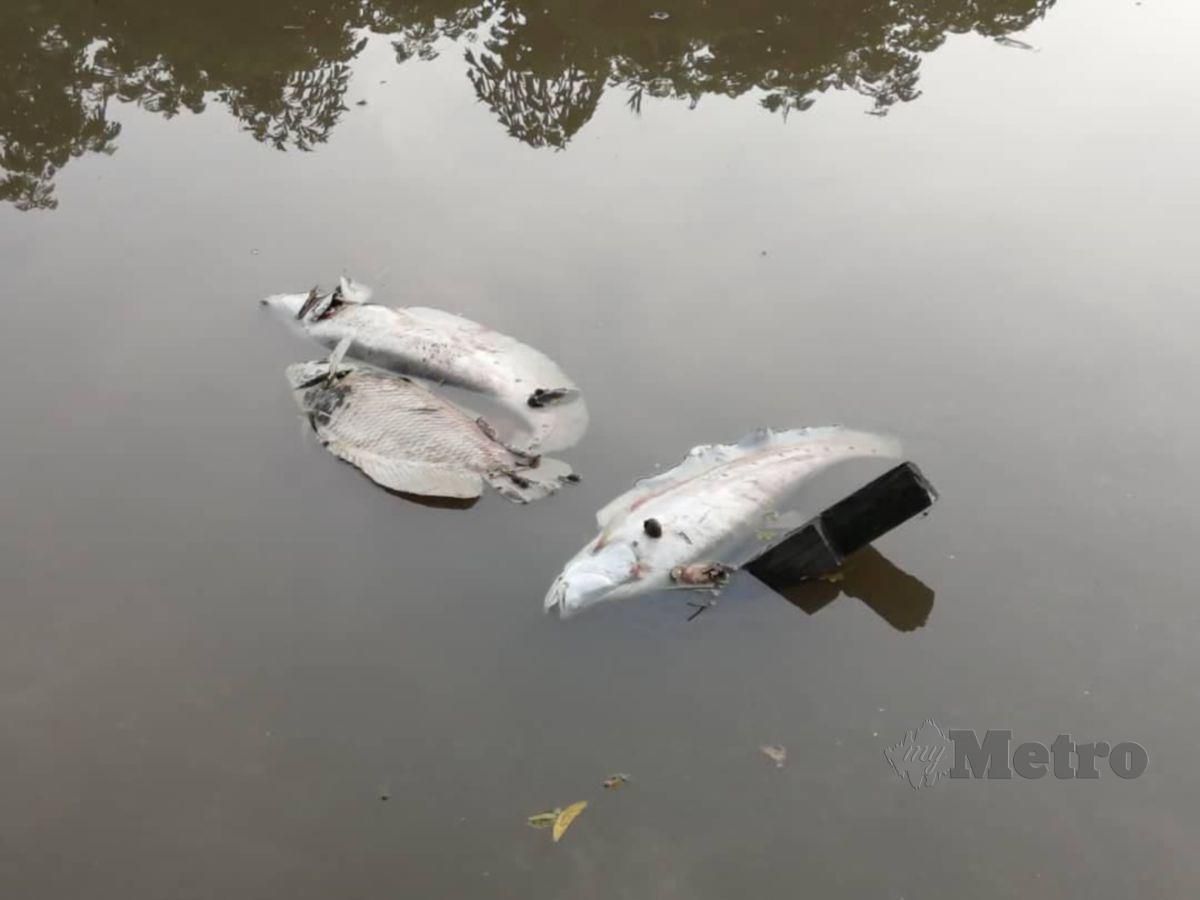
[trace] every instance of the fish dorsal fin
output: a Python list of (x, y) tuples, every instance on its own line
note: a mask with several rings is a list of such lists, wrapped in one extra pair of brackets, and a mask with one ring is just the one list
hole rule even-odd
[(314, 285), (310, 290), (301, 306), (296, 314), (296, 320), (303, 321), (318, 306), (322, 296), (319, 291), (319, 287)]
[(900, 453), (899, 443), (890, 438), (845, 429), (840, 426), (823, 426), (776, 431), (764, 428), (755, 430), (734, 444), (714, 445), (701, 445), (693, 448), (680, 464), (659, 474), (639, 480), (632, 488), (610, 502), (597, 513), (597, 522), (603, 530), (641, 500), (682, 484), (729, 462), (769, 450), (815, 446), (824, 447), (830, 462), (864, 456), (898, 457)]

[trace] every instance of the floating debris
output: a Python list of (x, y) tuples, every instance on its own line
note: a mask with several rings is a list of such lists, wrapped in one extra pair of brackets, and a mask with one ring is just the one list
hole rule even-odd
[[(732, 572), (766, 552), (820, 510), (794, 510), (771, 521), (779, 523), (778, 535), (768, 540), (760, 533), (764, 516), (796, 500), (801, 486), (814, 474), (848, 459), (899, 456), (899, 444), (892, 439), (839, 427), (819, 427), (778, 432), (762, 429), (731, 445), (707, 445), (694, 448), (680, 465), (639, 482), (596, 514), (601, 533), (568, 562), (546, 595), (545, 608), (567, 616), (595, 603), (673, 587), (719, 590)], [(658, 522), (662, 536), (647, 540), (646, 519)]]
[(606, 778), (603, 783), (604, 789), (615, 789), (628, 782), (632, 777), (625, 773), (615, 773)]
[(587, 801), (578, 801), (564, 808), (557, 808), (553, 810), (535, 814), (527, 818), (528, 825), (536, 829), (543, 829), (552, 826), (552, 838), (555, 843), (559, 842), (569, 827), (579, 815), (588, 805)]
[(569, 827), (588, 805), (587, 801), (578, 801), (568, 806), (559, 813), (553, 824), (552, 836), (555, 843), (559, 842)]
[(539, 813), (528, 817), (527, 822), (531, 827), (539, 829), (545, 828), (553, 826), (563, 810), (556, 808), (555, 810)]
[(768, 585), (794, 585), (805, 580), (820, 579), (837, 584), (843, 579), (842, 567), (851, 555), (863, 549), (874, 540), (915, 516), (924, 514), (937, 499), (937, 491), (915, 464), (905, 461), (842, 499), (797, 529), (793, 529), (743, 568)]
[(670, 14), (665, 11), (656, 11), (649, 14), (649, 18), (656, 21), (665, 21), (670, 18)]
[(262, 304), (286, 316), (309, 336), (332, 350), (343, 338), (352, 338), (347, 356), (391, 372), (474, 391), (494, 399), (518, 424), (523, 433), (511, 442), (526, 452), (561, 450), (578, 442), (588, 426), (587, 408), (577, 386), (559, 366), (542, 353), (509, 336), (452, 313), (424, 307), (394, 308), (371, 303), (371, 290), (345, 277), (336, 288), (327, 293), (315, 288), (307, 294), (280, 294), (263, 299)]
[(346, 338), (327, 361), (315, 361), (291, 366), (285, 371), (297, 401), (323, 445), (337, 457), (353, 465), (382, 487), (397, 492), (431, 497), (468, 499), (480, 496), (485, 482), (513, 502), (524, 503), (552, 494), (571, 478), (571, 469), (564, 463), (515, 451), (496, 440), (490, 428), (410, 379), (357, 365), (343, 366), (341, 360), (350, 339)]
[(760, 748), (761, 752), (775, 763), (776, 768), (783, 768), (786, 762), (787, 756), (787, 749), (782, 745), (762, 745)]

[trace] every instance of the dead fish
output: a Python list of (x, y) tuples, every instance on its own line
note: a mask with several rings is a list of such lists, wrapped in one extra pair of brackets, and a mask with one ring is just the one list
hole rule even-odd
[(343, 342), (329, 360), (308, 362), (287, 367), (286, 374), (297, 401), (324, 446), (337, 457), (357, 467), (378, 484), (390, 490), (429, 497), (469, 499), (480, 496), (485, 482), (513, 502), (524, 503), (549, 495), (574, 478), (566, 463), (518, 452), (499, 442), (473, 418), (409, 378), (359, 365), (341, 365), (340, 356), (349, 340)]
[[(705, 445), (694, 448), (679, 466), (641, 481), (596, 514), (601, 533), (568, 562), (545, 596), (545, 608), (566, 616), (599, 602), (676, 586), (718, 591), (732, 572), (786, 537), (788, 528), (781, 528), (773, 540), (764, 542), (759, 528), (765, 517), (798, 501), (797, 494), (809, 477), (842, 461), (859, 458), (900, 456), (900, 446), (893, 439), (834, 426), (779, 431), (759, 430), (733, 445)], [(798, 524), (820, 510), (794, 509), (785, 518)], [(657, 526), (652, 537), (644, 524), (652, 518)]]
[(454, 314), (425, 307), (394, 308), (371, 303), (369, 289), (344, 277), (334, 291), (325, 294), (315, 288), (307, 294), (283, 294), (267, 297), (262, 304), (286, 316), (312, 338), (332, 349), (345, 337), (353, 339), (348, 354), (352, 358), (395, 373), (472, 390), (492, 398), (509, 411), (525, 432), (515, 441), (523, 450), (556, 451), (576, 444), (588, 426), (588, 412), (579, 389), (557, 364), (535, 349), (511, 337)]

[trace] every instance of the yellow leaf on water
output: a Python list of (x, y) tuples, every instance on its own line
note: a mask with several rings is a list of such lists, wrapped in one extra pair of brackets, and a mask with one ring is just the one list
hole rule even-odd
[(561, 838), (567, 829), (578, 816), (587, 806), (587, 801), (579, 801), (568, 806), (559, 813), (553, 824), (553, 841), (558, 842)]
[(530, 826), (536, 828), (544, 828), (552, 826), (559, 817), (561, 810), (555, 809), (556, 810), (541, 813), (530, 816), (527, 821)]

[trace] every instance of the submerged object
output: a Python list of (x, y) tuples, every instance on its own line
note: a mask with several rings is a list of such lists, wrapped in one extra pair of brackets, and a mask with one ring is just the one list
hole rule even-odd
[(357, 365), (342, 366), (341, 359), (350, 341), (347, 337), (328, 360), (290, 365), (285, 372), (297, 401), (324, 446), (337, 457), (353, 465), (382, 487), (396, 492), (431, 497), (468, 499), (480, 496), (485, 482), (513, 502), (524, 503), (555, 493), (563, 483), (578, 480), (565, 463), (513, 450), (498, 441), (485, 421), (470, 418), (462, 410), (406, 377)]
[(315, 288), (307, 294), (277, 294), (262, 300), (262, 304), (292, 319), (305, 333), (332, 350), (344, 338), (352, 339), (347, 355), (387, 371), (471, 390), (492, 398), (518, 421), (523, 433), (511, 442), (527, 451), (558, 451), (579, 442), (588, 425), (588, 411), (578, 388), (556, 363), (539, 351), (511, 337), (454, 314), (426, 307), (394, 308), (370, 303), (370, 290), (343, 277), (337, 288), (326, 294)]
[(787, 539), (819, 510), (789, 509), (789, 503), (802, 505), (801, 489), (813, 475), (843, 461), (859, 458), (899, 458), (901, 446), (892, 438), (831, 426), (780, 431), (759, 430), (733, 445), (704, 445), (694, 448), (677, 467), (639, 482), (596, 514), (601, 533), (569, 561), (546, 595), (545, 607), (566, 616), (598, 602), (673, 587), (719, 590), (731, 573)]

